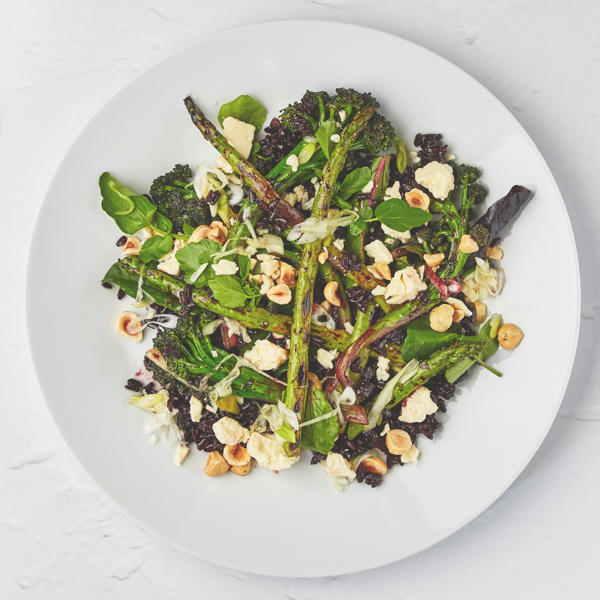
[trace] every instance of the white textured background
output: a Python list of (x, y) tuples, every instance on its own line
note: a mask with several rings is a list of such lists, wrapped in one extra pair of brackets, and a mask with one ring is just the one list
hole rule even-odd
[[(600, 543), (600, 374), (598, 352), (600, 313), (600, 199), (598, 192), (600, 149), (600, 6), (596, 0), (555, 1), (409, 0), (238, 0), (218, 1), (1, 0), (0, 25), (0, 302), (1, 311), (0, 390), (0, 598), (86, 598), (237, 598), (328, 599), (365, 597), (408, 600), (482, 598), (598, 598)], [(201, 562), (148, 535), (125, 515), (94, 485), (62, 442), (46, 410), (29, 360), (24, 321), (24, 276), (28, 246), (35, 217), (51, 177), (73, 138), (105, 100), (144, 68), (204, 34), (254, 22), (297, 18), (315, 18), (353, 22), (396, 33), (447, 57), (480, 80), (508, 106), (534, 138), (558, 180), (573, 222), (580, 256), (583, 288), (581, 335), (574, 374), (558, 418), (540, 451), (509, 491), (477, 520), (443, 543), (402, 563), (353, 576), (312, 580), (286, 580), (247, 575)], [(301, 52), (305, 40), (290, 40), (289, 52)], [(532, 268), (540, 260), (532, 243)], [(548, 343), (552, 343), (552, 323), (548, 323)], [(402, 78), (401, 63), (393, 75)]]

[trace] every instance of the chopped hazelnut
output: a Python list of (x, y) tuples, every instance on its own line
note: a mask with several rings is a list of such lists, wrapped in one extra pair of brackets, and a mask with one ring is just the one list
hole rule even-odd
[(412, 441), (410, 435), (405, 431), (401, 429), (394, 429), (387, 432), (386, 437), (386, 445), (390, 453), (394, 455), (400, 455), (409, 450), (412, 445)]
[(294, 286), (297, 273), (296, 269), (292, 266), (287, 263), (280, 261), (280, 274), (278, 280), (277, 278), (278, 283), (286, 284), (289, 286)]
[(281, 283), (274, 286), (267, 290), (266, 295), (268, 299), (277, 304), (283, 305), (287, 304), (291, 301), (292, 297), (291, 291), (288, 285), (284, 283)]
[(116, 325), (117, 332), (123, 336), (137, 343), (141, 342), (143, 337), (142, 327), (138, 315), (130, 311), (123, 311), (118, 315)]
[(251, 470), (252, 462), (250, 459), (248, 462), (242, 465), (236, 466), (231, 466), (230, 470), (233, 473), (240, 476), (244, 476), (248, 474)]
[(122, 248), (122, 254), (126, 256), (131, 256), (140, 254), (142, 244), (140, 240), (133, 236), (129, 236), (126, 241)]
[(498, 341), (500, 346), (505, 349), (511, 350), (517, 347), (525, 335), (520, 328), (514, 324), (506, 323), (499, 328), (498, 333)]
[(323, 249), (318, 256), (318, 261), (320, 264), (324, 264), (328, 259), (329, 254), (327, 249)]
[(468, 254), (476, 252), (479, 250), (479, 246), (473, 238), (473, 237), (467, 234), (463, 234), (461, 238), (459, 245), (459, 250), (464, 253)]
[(391, 280), (392, 277), (390, 268), (388, 264), (381, 262), (377, 262), (367, 267), (367, 270), (371, 273), (376, 277), (380, 279)]
[(487, 311), (487, 307), (484, 303), (479, 301), (475, 301), (473, 306), (475, 313), (475, 317), (474, 324), (481, 324), (485, 320)]
[(209, 476), (214, 477), (222, 475), (226, 473), (229, 469), (229, 465), (223, 457), (218, 451), (213, 451), (208, 454), (206, 462), (204, 466), (204, 472)]
[(338, 290), (339, 286), (336, 281), (329, 281), (325, 286), (323, 292), (325, 299), (331, 304), (338, 307), (341, 306), (341, 301), (338, 295)]
[(250, 455), (245, 447), (244, 447), (239, 444), (234, 445), (226, 445), (223, 451), (223, 456), (224, 458), (230, 466), (242, 466), (249, 462), (251, 459)]
[(444, 259), (444, 253), (437, 253), (435, 254), (423, 254), (423, 258), (425, 262), (429, 267), (433, 268), (437, 267), (441, 264)]
[(454, 313), (454, 307), (449, 304), (444, 303), (434, 308), (430, 313), (430, 325), (433, 330), (439, 332), (444, 332), (452, 325)]
[(189, 238), (189, 243), (193, 243), (198, 242), (204, 239), (207, 239), (211, 229), (208, 225), (201, 225), (194, 229)]
[(384, 461), (377, 457), (367, 457), (361, 461), (358, 468), (364, 471), (381, 475), (385, 474), (387, 471), (387, 466)]
[(486, 257), (493, 260), (499, 260), (503, 258), (503, 253), (502, 249), (498, 246), (494, 246), (490, 247), (486, 247)]
[(425, 211), (429, 211), (430, 199), (426, 193), (421, 190), (417, 188), (413, 188), (408, 192), (405, 193), (405, 199), (407, 203), (410, 207), (418, 208)]

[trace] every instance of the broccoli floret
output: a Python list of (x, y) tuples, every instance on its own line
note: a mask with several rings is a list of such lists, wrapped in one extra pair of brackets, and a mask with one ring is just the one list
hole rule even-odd
[(480, 170), (476, 167), (468, 165), (463, 164), (454, 167), (455, 169), (455, 179), (462, 183), (466, 181), (466, 185), (471, 184), (475, 182), (479, 178), (481, 174)]
[(431, 228), (424, 226), (415, 230), (415, 234), (418, 240), (422, 242), (430, 243), (433, 237), (434, 233)]
[(489, 233), (488, 229), (484, 226), (480, 224), (474, 225), (469, 232), (469, 235), (473, 238), (480, 248), (487, 246), (488, 241), (489, 237)]
[(172, 222), (174, 231), (181, 232), (185, 223), (194, 228), (206, 222), (209, 216), (209, 211), (206, 200), (198, 198), (191, 183), (193, 175), (191, 169), (188, 165), (177, 164), (171, 171), (155, 179), (150, 189), (150, 200), (158, 207), (158, 211)]
[[(372, 155), (387, 151), (392, 147), (395, 137), (394, 129), (388, 119), (376, 112), (371, 118), (356, 142), (351, 146), (351, 151), (363, 150)], [(370, 92), (361, 93), (351, 88), (336, 88), (336, 95), (332, 100), (331, 105), (337, 117), (340, 110), (344, 110), (347, 120), (353, 114), (367, 106), (372, 106), (376, 109), (379, 108), (379, 103)]]
[(319, 99), (321, 99), (323, 108), (328, 105), (330, 98), (328, 93), (323, 91), (319, 92), (314, 92), (307, 90), (300, 101), (294, 102), (282, 110), (280, 114), (280, 120), (285, 127), (291, 131), (300, 133), (304, 136), (309, 135), (314, 135), (320, 116), (320, 104)]
[(467, 193), (473, 204), (478, 204), (484, 201), (488, 194), (488, 190), (481, 184), (477, 183), (473, 183), (468, 186)]

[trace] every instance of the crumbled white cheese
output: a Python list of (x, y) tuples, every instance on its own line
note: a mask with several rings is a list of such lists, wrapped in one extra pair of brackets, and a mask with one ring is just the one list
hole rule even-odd
[(413, 444), (406, 452), (400, 455), (401, 460), (404, 464), (417, 462), (420, 452), (418, 448)]
[(387, 264), (391, 263), (393, 259), (392, 255), (388, 248), (385, 246), (381, 240), (376, 240), (366, 245), (364, 249), (369, 257), (373, 258), (374, 262), (381, 262)]
[(344, 122), (346, 119), (346, 111), (343, 109), (342, 109), (338, 111), (338, 115), (340, 120), (340, 122)]
[(369, 182), (362, 188), (361, 192), (365, 194), (368, 194), (373, 190), (374, 186), (374, 182), (373, 180), (369, 180)]
[(243, 442), (247, 442), (249, 438), (249, 430), (244, 427), (232, 418), (225, 416), (213, 424), (212, 429), (218, 441), (223, 444), (228, 445), (235, 445)]
[(287, 353), (285, 349), (280, 346), (264, 339), (255, 342), (253, 347), (244, 353), (244, 358), (250, 362), (253, 366), (262, 371), (269, 371), (277, 368), (287, 360)]
[(411, 265), (405, 268), (396, 272), (393, 276), (391, 281), (385, 289), (385, 298), (388, 304), (401, 304), (407, 301), (413, 300), (417, 297), (418, 293), (427, 289), (427, 285), (422, 280), (417, 271)]
[(317, 351), (317, 362), (322, 366), (327, 369), (332, 369), (334, 365), (333, 364), (333, 360), (338, 356), (338, 351), (335, 349), (328, 351), (320, 347)]
[(260, 294), (266, 294), (274, 285), (274, 284), (271, 278), (265, 275), (258, 275), (258, 277), (261, 277), (261, 286), (259, 290)]
[(299, 459), (299, 455), (289, 456), (286, 452), (283, 446), (284, 440), (278, 436), (271, 434), (260, 434), (253, 431), (247, 444), (247, 449), (251, 457), (255, 459), (260, 466), (276, 471), (289, 468)]
[(386, 292), (386, 288), (385, 286), (377, 285), (371, 292), (373, 296), (383, 296)]
[(431, 394), (428, 388), (420, 386), (407, 397), (402, 403), (403, 404), (401, 413), (399, 417), (400, 421), (408, 423), (421, 423), (429, 415), (434, 414), (438, 409), (437, 405), (431, 400)]
[(222, 259), (212, 266), (215, 275), (232, 275), (238, 272), (238, 265), (233, 261), (225, 259)]
[(391, 228), (382, 223), (381, 226), (384, 233), (395, 239), (399, 240), (404, 244), (410, 241), (411, 234), (410, 230), (404, 231), (399, 231)]
[(231, 145), (246, 159), (249, 157), (252, 147), (254, 137), (255, 129), (253, 125), (244, 122), (233, 117), (229, 116), (223, 120), (223, 133)]
[(452, 169), (450, 165), (441, 163), (433, 161), (415, 171), (415, 179), (418, 184), (427, 188), (437, 199), (442, 200), (446, 199), (451, 191), (454, 189), (454, 178)]
[(383, 437), (390, 431), (390, 428), (389, 423), (385, 423), (387, 424), (385, 425), (380, 433), (380, 436)]
[(389, 187), (385, 190), (385, 194), (384, 199), (397, 198), (399, 199), (403, 197), (402, 196), (400, 189), (400, 183), (401, 182), (397, 181), (390, 187)]
[(175, 276), (179, 274), (180, 268), (179, 262), (178, 262), (174, 253), (173, 253), (167, 259), (163, 261), (159, 261), (157, 269), (162, 271), (168, 274)]
[(389, 373), (390, 359), (380, 356), (379, 355), (377, 365), (376, 376), (379, 381), (387, 381), (390, 377)]
[(337, 249), (341, 251), (344, 249), (344, 245), (345, 241), (344, 239), (339, 239), (339, 238), (334, 240), (333, 244)]
[(354, 326), (349, 322), (346, 321), (344, 324), (344, 329), (350, 334), (352, 334), (354, 330)]
[(177, 466), (181, 465), (187, 457), (189, 453), (189, 447), (185, 445), (179, 445), (176, 450), (174, 457), (174, 461)]
[(352, 480), (356, 478), (356, 474), (352, 469), (349, 462), (339, 453), (330, 452), (327, 456), (326, 460), (321, 462), (322, 466), (330, 477), (343, 477)]
[(413, 163), (417, 163), (420, 162), (420, 159), (417, 152), (418, 151), (412, 150), (410, 151), (409, 152), (409, 156), (411, 160)]
[(286, 160), (286, 165), (290, 167), (292, 171), (293, 172), (297, 172), (299, 165), (299, 160), (297, 155), (293, 154), (291, 154)]
[(224, 157), (224, 156), (220, 154), (215, 161), (214, 166), (219, 169), (226, 174), (233, 174), (233, 167), (229, 163)]
[(192, 395), (189, 402), (190, 410), (190, 415), (192, 422), (197, 423), (200, 421), (203, 408), (202, 402), (196, 397)]
[(335, 133), (330, 136), (330, 140), (335, 143), (339, 143), (341, 138), (339, 134)]
[(228, 330), (229, 335), (236, 335), (240, 336), (245, 343), (250, 343), (251, 339), (248, 333), (246, 328), (238, 321), (228, 317), (225, 317), (224, 320), (226, 326)]

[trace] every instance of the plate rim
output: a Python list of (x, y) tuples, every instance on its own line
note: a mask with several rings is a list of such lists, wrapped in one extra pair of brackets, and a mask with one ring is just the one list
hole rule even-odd
[[(581, 322), (581, 279), (579, 257), (573, 228), (563, 196), (551, 170), (537, 145), (516, 116), (483, 84), (467, 71), (445, 57), (422, 45), (385, 30), (332, 19), (283, 19), (279, 20), (263, 21), (218, 30), (201, 36), (170, 51), (141, 70), (108, 96), (90, 115), (69, 143), (48, 184), (36, 216), (28, 251), (25, 282), (25, 315), (29, 352), (40, 391), (50, 415), (66, 446), (87, 475), (118, 508), (130, 517), (137, 525), (157, 538), (186, 553), (218, 566), (252, 574), (291, 578), (335, 576), (348, 575), (390, 565), (425, 551), (452, 536), (492, 506), (513, 484), (538, 452), (554, 423), (571, 379), (579, 342)], [(498, 490), (497, 494), (484, 502), (467, 517), (432, 541), (427, 541), (409, 553), (405, 552), (385, 560), (376, 560), (358, 569), (353, 568), (312, 570), (308, 573), (289, 572), (283, 573), (265, 568), (260, 570), (231, 564), (187, 548), (155, 529), (154, 525), (144, 522), (118, 500), (106, 489), (72, 448), (69, 442), (70, 437), (57, 418), (44, 390), (38, 366), (41, 359), (35, 349), (35, 337), (31, 324), (33, 278), (32, 274), (37, 235), (49, 205), (49, 195), (73, 148), (102, 110), (153, 69), (199, 44), (223, 35), (265, 27), (307, 26), (324, 23), (337, 28), (352, 29), (399, 40), (443, 62), (445, 66), (465, 76), (475, 84), (499, 110), (504, 111), (514, 123), (528, 146), (537, 156), (560, 201), (560, 208), (568, 230), (570, 246), (574, 259), (575, 293), (576, 311), (574, 317), (575, 329), (570, 356), (566, 361), (568, 368), (552, 411), (552, 415), (538, 441), (512, 477)]]

